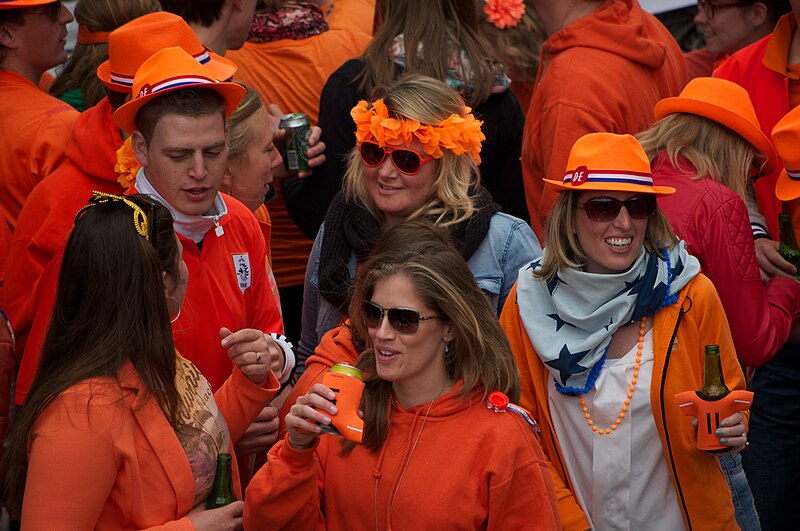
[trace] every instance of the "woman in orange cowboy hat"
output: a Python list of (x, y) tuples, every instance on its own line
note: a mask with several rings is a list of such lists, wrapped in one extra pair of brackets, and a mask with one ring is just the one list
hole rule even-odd
[[(653, 185), (648, 157), (633, 136), (594, 132), (579, 139), (572, 148), (566, 172), (560, 180), (546, 180), (547, 185), (560, 192), (547, 226), (547, 246), (542, 257), (522, 270), (500, 318), (519, 366), (523, 391), (521, 401), (541, 423), (543, 446), (554, 467), (564, 529), (737, 529), (730, 492), (715, 457), (696, 448), (696, 433), (689, 418), (682, 416), (673, 398), (676, 393), (700, 388), (703, 380), (703, 347), (707, 344), (720, 344), (725, 381), (731, 389), (744, 387), (744, 379), (719, 299), (710, 281), (700, 273), (698, 262), (675, 237), (655, 198), (675, 193), (673, 188)], [(744, 414), (736, 413), (724, 419), (717, 433), (721, 443), (735, 453), (746, 445)]]

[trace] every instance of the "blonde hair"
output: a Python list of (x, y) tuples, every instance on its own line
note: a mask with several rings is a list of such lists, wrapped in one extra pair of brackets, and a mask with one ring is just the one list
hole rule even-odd
[[(569, 190), (561, 191), (545, 226), (547, 237), (547, 248), (543, 258), (541, 268), (534, 273), (538, 278), (551, 279), (560, 270), (568, 268), (578, 269), (584, 267), (586, 263), (586, 256), (580, 245), (576, 234), (575, 217), (577, 213), (577, 202), (581, 192)], [(672, 248), (678, 243), (678, 239), (672, 230), (668, 220), (657, 205), (656, 210), (648, 219), (644, 240), (644, 247), (648, 253), (657, 253), (661, 254), (661, 250)]]
[[(106, 95), (106, 88), (96, 75), (97, 67), (108, 58), (108, 43), (83, 44), (78, 42), (64, 70), (53, 83), (49, 93), (57, 97), (72, 89), (80, 88), (87, 108), (94, 106)], [(75, 18), (78, 23), (86, 26), (91, 32), (110, 32), (139, 17), (154, 12), (161, 11), (161, 6), (158, 0), (82, 0), (75, 6)]]
[(751, 169), (754, 165), (762, 168), (767, 160), (751, 144), (738, 134), (725, 126), (701, 116), (685, 113), (676, 113), (667, 116), (657, 122), (649, 129), (636, 136), (648, 156), (652, 161), (659, 152), (666, 151), (672, 165), (681, 168), (679, 157), (683, 157), (691, 163), (695, 171), (694, 180), (709, 178), (727, 187), (744, 200), (749, 182)]
[[(427, 201), (407, 217), (407, 221), (422, 217), (433, 217), (437, 225), (446, 226), (468, 219), (474, 212), (474, 205), (470, 192), (478, 181), (478, 168), (474, 160), (467, 154), (457, 155), (445, 148), (443, 157), (434, 162), (436, 166), (434, 181)], [(437, 125), (453, 114), (463, 115), (466, 111), (465, 102), (457, 93), (438, 80), (417, 74), (410, 74), (402, 77), (387, 87), (381, 96), (391, 116), (400, 119), (413, 119), (425, 124)], [(343, 186), (347, 198), (362, 205), (379, 221), (383, 221), (383, 213), (377, 209), (367, 189), (364, 165), (361, 161), (357, 145), (349, 154)]]
[(246, 126), (245, 122), (259, 110), (265, 108), (258, 94), (254, 89), (242, 84), (246, 91), (245, 96), (235, 110), (228, 116), (226, 120), (229, 127), (229, 138), (228, 161), (236, 161), (242, 158), (245, 154), (252, 139), (252, 127)]

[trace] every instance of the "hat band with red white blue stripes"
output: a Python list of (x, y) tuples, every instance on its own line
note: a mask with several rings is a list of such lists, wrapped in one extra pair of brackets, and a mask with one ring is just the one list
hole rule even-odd
[(141, 88), (137, 97), (143, 97), (151, 94), (155, 94), (166, 90), (170, 90), (189, 85), (193, 86), (203, 84), (215, 84), (219, 82), (203, 76), (195, 75), (188, 75), (186, 76), (176, 76), (160, 81), (153, 85), (146, 84)]
[(562, 182), (564, 185), (571, 184), (573, 187), (591, 183), (630, 184), (653, 187), (653, 182), (651, 173), (619, 170), (590, 170), (584, 166), (580, 166), (574, 170), (566, 172)]
[[(111, 82), (122, 86), (133, 87), (134, 76), (112, 72), (109, 72), (109, 78)], [(192, 56), (202, 65), (205, 65), (212, 60), (207, 50), (204, 50)], [(0, 0), (1, 2), (10, 0)]]
[(800, 181), (800, 170), (791, 170), (787, 169), (786, 172), (788, 177), (792, 180), (796, 181)]

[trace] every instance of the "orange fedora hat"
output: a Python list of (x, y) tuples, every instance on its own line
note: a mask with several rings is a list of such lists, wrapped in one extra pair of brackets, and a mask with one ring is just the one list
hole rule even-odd
[(675, 113), (685, 113), (697, 115), (718, 123), (737, 133), (747, 141), (762, 155), (767, 159), (764, 169), (764, 173), (770, 173), (778, 167), (778, 161), (775, 149), (767, 136), (763, 133), (747, 91), (740, 86), (727, 80), (708, 77), (701, 77), (690, 80), (679, 96), (662, 99), (656, 105), (654, 110), (656, 121)]
[(200, 64), (181, 47), (170, 47), (159, 51), (143, 63), (133, 79), (133, 99), (122, 106), (115, 112), (113, 118), (116, 125), (129, 133), (136, 129), (135, 120), (136, 115), (143, 105), (164, 94), (177, 90), (189, 88), (202, 88), (216, 91), (224, 98), (226, 105), (226, 116), (233, 112), (245, 95), (245, 88), (235, 83), (217, 81), (206, 67)]
[(109, 59), (97, 67), (97, 76), (109, 89), (119, 92), (129, 93), (132, 89), (135, 73), (146, 60), (161, 49), (178, 46), (182, 48), (210, 71), (214, 79), (224, 81), (232, 77), (237, 68), (234, 63), (206, 49), (201, 43), (189, 25), (179, 16), (165, 12), (155, 12), (140, 17), (121, 26), (111, 33), (108, 41)]
[(578, 139), (573, 146), (570, 153), (566, 171), (561, 180), (543, 180), (551, 187), (558, 191), (569, 190), (583, 191), (587, 190), (624, 191), (653, 194), (657, 196), (669, 195), (675, 192), (674, 188), (666, 186), (654, 186), (649, 159), (638, 141), (629, 134), (621, 135), (610, 133), (589, 133)]
[(779, 157), (784, 167), (777, 179), (775, 193), (778, 198), (783, 201), (789, 201), (800, 197), (800, 151), (798, 147), (800, 143), (800, 106), (788, 113), (777, 123), (772, 132), (772, 138)]
[(54, 3), (58, 0), (0, 0), (0, 10), (18, 9), (23, 8), (32, 7), (41, 5), (45, 5)]

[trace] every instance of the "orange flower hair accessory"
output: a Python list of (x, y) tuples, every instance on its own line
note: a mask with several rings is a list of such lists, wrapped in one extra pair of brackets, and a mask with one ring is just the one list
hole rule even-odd
[(117, 150), (116, 155), (117, 160), (114, 169), (118, 176), (117, 180), (123, 188), (127, 189), (135, 184), (136, 174), (141, 166), (136, 158), (131, 145), (131, 137), (128, 137), (120, 148)]
[(498, 29), (511, 28), (517, 26), (521, 20), (525, 12), (525, 6), (523, 0), (486, 0), (483, 10), (487, 17), (488, 22), (493, 23)]
[(481, 145), (486, 136), (481, 131), (482, 121), (476, 119), (467, 106), (464, 115), (453, 114), (437, 125), (421, 124), (418, 120), (391, 118), (382, 98), (370, 104), (362, 99), (351, 111), (351, 115), (356, 125), (356, 139), (358, 143), (373, 139), (381, 146), (409, 145), (415, 137), (421, 144), (425, 153), (438, 159), (444, 155), (443, 148), (459, 155), (466, 153), (479, 165)]

